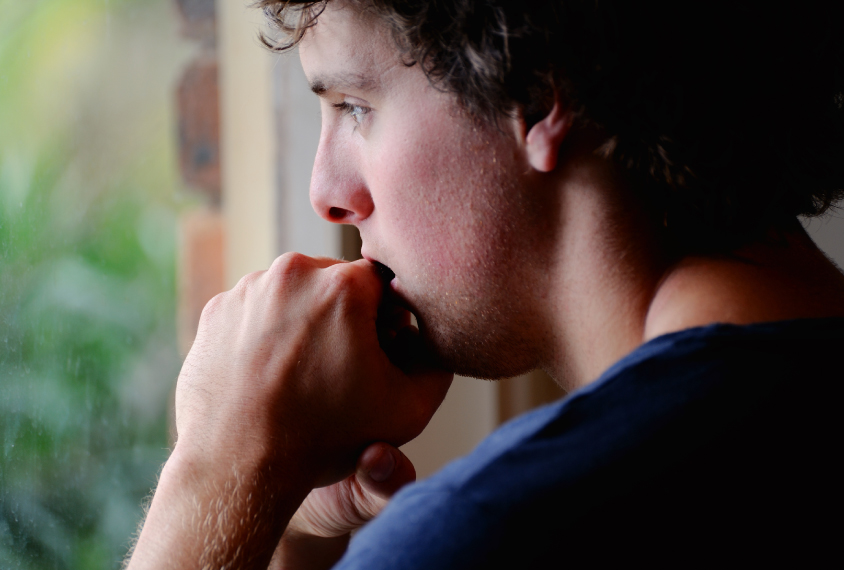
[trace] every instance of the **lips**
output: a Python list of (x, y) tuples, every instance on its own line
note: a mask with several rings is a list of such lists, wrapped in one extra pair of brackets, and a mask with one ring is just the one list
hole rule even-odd
[(395, 277), (395, 273), (388, 266), (367, 254), (364, 250), (362, 253), (362, 257), (374, 265), (386, 289), (390, 289), (390, 283)]
[(398, 286), (395, 272), (391, 268), (379, 261), (365, 254), (362, 256), (368, 261), (374, 265), (383, 283), (385, 295), (385, 299), (389, 299), (390, 302), (408, 311), (413, 312), (413, 308), (411, 304), (401, 293), (397, 288)]
[(407, 302), (395, 289), (396, 284), (394, 280), (396, 276), (394, 272), (389, 267), (378, 261), (370, 260), (376, 268), (381, 278), (384, 289), (385, 298), (390, 300), (390, 302), (409, 311), (412, 310)]

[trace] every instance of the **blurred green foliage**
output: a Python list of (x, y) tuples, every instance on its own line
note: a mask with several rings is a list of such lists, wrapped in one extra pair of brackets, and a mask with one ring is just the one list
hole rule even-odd
[(180, 203), (176, 173), (172, 101), (175, 81), (191, 49), (178, 39), (176, 14), (168, 0), (0, 0), (0, 568), (118, 568), (141, 514), (141, 501), (153, 486), (168, 445), (168, 404), (179, 366), (175, 337), (175, 222)]

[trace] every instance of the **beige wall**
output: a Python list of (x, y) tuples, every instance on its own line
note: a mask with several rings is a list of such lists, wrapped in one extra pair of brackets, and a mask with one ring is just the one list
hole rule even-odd
[(837, 264), (839, 268), (844, 268), (844, 204), (841, 209), (836, 209), (819, 219), (804, 221), (804, 225), (808, 232), (819, 247)]
[(220, 68), (222, 202), (226, 228), (225, 266), (227, 287), (231, 287), (246, 273), (267, 268), (276, 256), (276, 199), (275, 195), (276, 175), (275, 165), (276, 145), (273, 121), (273, 112), (271, 70), (276, 57), (260, 46), (256, 36), (264, 18), (260, 11), (249, 8), (247, 0), (217, 0)]
[(276, 153), (275, 159), (276, 177), (276, 210), (275, 214), (276, 248), (278, 252), (295, 251), (312, 256), (341, 257), (341, 227), (324, 220), (317, 215), (311, 206), (309, 196), (311, 173), (319, 141), (321, 120), (318, 98), (311, 92), (298, 58), (298, 54), (294, 52), (277, 56), (272, 68), (272, 80)]

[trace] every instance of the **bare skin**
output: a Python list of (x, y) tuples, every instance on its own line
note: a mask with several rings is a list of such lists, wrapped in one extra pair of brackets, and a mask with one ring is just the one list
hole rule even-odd
[[(342, 263), (287, 254), (266, 271), (248, 276), (233, 290), (214, 299), (203, 314), (197, 339), (180, 375), (177, 391), (178, 443), (166, 466), (129, 568), (327, 568), (344, 552), (349, 532), (377, 514), (395, 490), (413, 479), (413, 468), (395, 447), (418, 435), (441, 402), (452, 378), (435, 364), (488, 376), (506, 376), (541, 366), (569, 390), (586, 385), (634, 347), (663, 334), (716, 322), (741, 324), (806, 317), (844, 316), (844, 278), (799, 228), (745, 247), (729, 256), (670, 258), (660, 227), (646, 213), (611, 164), (594, 153), (594, 133), (571, 128), (574, 120), (563, 101), (529, 131), (517, 116), (501, 129), (482, 128), (459, 114), (452, 97), (430, 87), (419, 67), (404, 67), (386, 29), (342, 3), (332, 2), (301, 44), (302, 66), (323, 102), (323, 130), (310, 194), (316, 211), (331, 222), (356, 224), (363, 236), (365, 261)], [(379, 343), (378, 312), (393, 300), (417, 314), (420, 336), (406, 327), (406, 311), (390, 327), (397, 343), (385, 351)], [(378, 261), (395, 271), (388, 300), (372, 262)], [(396, 366), (398, 353), (416, 355)]]
[(313, 490), (290, 522), (276, 551), (270, 566), (271, 570), (291, 569), (302, 570), (319, 570), (330, 567), (344, 554), (351, 533), (376, 516), (386, 505), (392, 495), (404, 485), (415, 480), (415, 469), (405, 455), (383, 442), (369, 447), (361, 456), (356, 473), (338, 484)]
[(645, 341), (667, 333), (717, 322), (739, 324), (807, 318), (844, 317), (844, 276), (823, 254), (801, 228), (795, 227), (793, 231), (760, 243), (751, 244), (738, 250), (729, 257), (689, 257), (680, 261), (668, 271), (652, 302), (645, 328)]
[(566, 164), (560, 172), (561, 201), (556, 253), (549, 265), (557, 278), (545, 314), (552, 315), (554, 339), (539, 364), (568, 390), (581, 388), (642, 343), (665, 334), (714, 323), (746, 324), (803, 318), (844, 316), (844, 277), (839, 269), (825, 257), (796, 221), (789, 230), (771, 230), (763, 238), (726, 255), (671, 258), (661, 240), (661, 226), (652, 222), (626, 191), (623, 183), (614, 177), (612, 168), (591, 152), (567, 156), (564, 146), (560, 160)]
[[(203, 312), (197, 337), (179, 376), (176, 397), (178, 441), (165, 466), (129, 568), (266, 568), (285, 528), (310, 491), (345, 479), (354, 469), (356, 459), (371, 442), (384, 441), (396, 447), (418, 435), (441, 402), (451, 382), (451, 374), (434, 368), (417, 358), (399, 369), (380, 346), (376, 326), (384, 285), (369, 262), (345, 263), (290, 254), (280, 257), (268, 271), (247, 275), (233, 290), (214, 298)], [(402, 328), (388, 350), (397, 354), (416, 344), (412, 329)]]

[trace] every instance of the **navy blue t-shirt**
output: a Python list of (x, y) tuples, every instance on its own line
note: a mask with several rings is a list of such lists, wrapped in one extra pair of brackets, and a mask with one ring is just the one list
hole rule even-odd
[(468, 456), (453, 462), (436, 475), (400, 491), (380, 516), (357, 534), (337, 569), (426, 569), (592, 567), (638, 562), (661, 567), (779, 563), (826, 566), (838, 559), (841, 471), (835, 459), (840, 453), (840, 386), (844, 378), (844, 319), (819, 319), (742, 326), (714, 325), (671, 334), (649, 341), (614, 365), (599, 380), (561, 400), (515, 419), (495, 431)]

